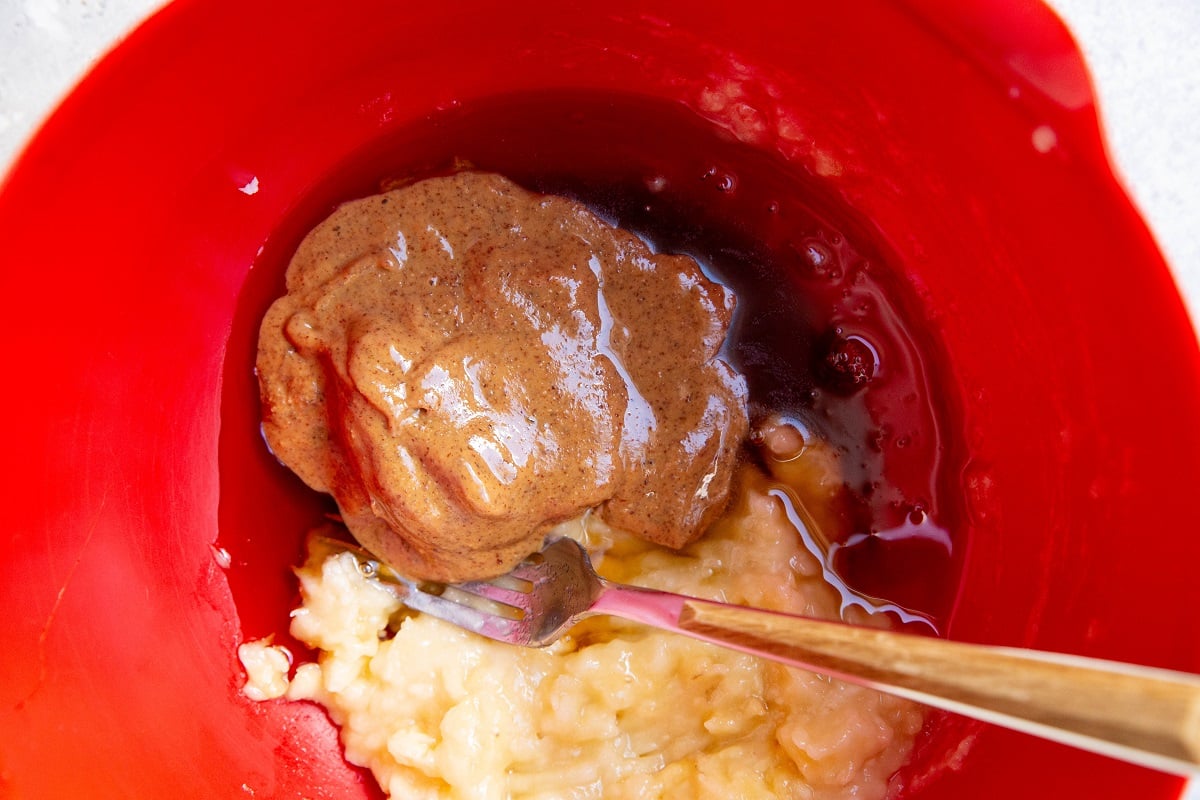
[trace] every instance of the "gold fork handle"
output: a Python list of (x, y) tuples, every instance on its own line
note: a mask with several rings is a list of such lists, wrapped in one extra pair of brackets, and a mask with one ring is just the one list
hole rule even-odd
[(1200, 676), (1100, 660), (1019, 649), (967, 644), (884, 630), (846, 625), (688, 598), (677, 621), (680, 630), (698, 638), (843, 679), (1046, 738), (1170, 772), (1200, 775)]

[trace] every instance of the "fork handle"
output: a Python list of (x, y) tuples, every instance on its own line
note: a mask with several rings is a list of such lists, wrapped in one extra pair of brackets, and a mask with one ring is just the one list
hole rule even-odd
[(685, 599), (677, 621), (677, 630), (701, 639), (880, 690), (971, 717), (1165, 771), (1200, 775), (1200, 676), (1102, 660), (1013, 648), (978, 645), (825, 621), (695, 599)]

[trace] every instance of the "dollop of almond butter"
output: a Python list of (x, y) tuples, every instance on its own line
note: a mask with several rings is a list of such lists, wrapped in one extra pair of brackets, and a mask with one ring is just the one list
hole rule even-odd
[(720, 356), (736, 301), (730, 290), (708, 279), (690, 257), (656, 254), (636, 236), (611, 226), (573, 200), (532, 193), (497, 175), (463, 171), (344, 204), (305, 238), (287, 269), (287, 293), (273, 304), (261, 324), (257, 364), (266, 441), (275, 455), (314, 489), (333, 494), (351, 534), (378, 556), (413, 578), (455, 581), (501, 574), (540, 546), (548, 528), (591, 508), (610, 524), (671, 548), (696, 539), (727, 503), (734, 463), (748, 428), (745, 381)]

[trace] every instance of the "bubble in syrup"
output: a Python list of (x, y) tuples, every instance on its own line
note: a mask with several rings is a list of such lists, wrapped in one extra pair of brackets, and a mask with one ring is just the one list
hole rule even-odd
[(834, 265), (834, 255), (827, 246), (816, 240), (810, 239), (792, 247), (802, 260), (808, 271), (817, 276), (826, 277)]
[(666, 177), (660, 174), (652, 176), (646, 179), (645, 184), (647, 189), (652, 193), (656, 194), (660, 193), (666, 189), (668, 185), (668, 181)]
[(810, 265), (818, 269), (826, 267), (831, 259), (831, 255), (827, 249), (818, 243), (809, 243), (805, 249), (805, 254), (808, 258)]
[(876, 376), (880, 363), (878, 351), (868, 340), (857, 334), (843, 335), (842, 329), (836, 329), (825, 337), (826, 345), (819, 365), (819, 371), (828, 387), (842, 394), (849, 394), (860, 390)]
[(715, 185), (718, 190), (724, 193), (731, 193), (736, 190), (737, 182), (736, 176), (730, 173), (723, 173), (718, 179)]
[(767, 204), (766, 210), (770, 214), (777, 214), (780, 209), (780, 204), (776, 201), (772, 201)]

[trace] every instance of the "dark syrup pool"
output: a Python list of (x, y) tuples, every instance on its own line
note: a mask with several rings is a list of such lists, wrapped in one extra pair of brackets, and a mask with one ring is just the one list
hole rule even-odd
[(962, 513), (955, 489), (961, 468), (955, 410), (937, 393), (946, 359), (897, 267), (877, 245), (869, 227), (813, 177), (773, 156), (741, 143), (681, 105), (627, 95), (555, 92), (510, 96), (448, 108), (366, 147), (303, 198), (266, 244), (243, 289), (228, 349), (222, 405), (219, 543), (230, 555), (228, 575), (246, 640), (274, 634), (276, 642), (307, 654), (286, 632), (288, 613), (299, 601), (291, 568), (302, 561), (304, 534), (336, 509), (330, 500), (311, 491), (269, 455), (259, 433), (257, 385), (253, 370), (259, 320), (283, 288), (283, 272), (301, 238), (340, 203), (406, 181), (468, 167), (498, 172), (534, 190), (576, 197), (614, 223), (639, 234), (660, 251), (688, 253), (739, 296), (728, 357), (749, 379), (752, 423), (774, 412), (792, 417), (836, 447), (845, 481), (837, 494), (837, 530), (823, 532), (833, 544), (832, 566), (850, 588), (942, 621), (957, 590)]

